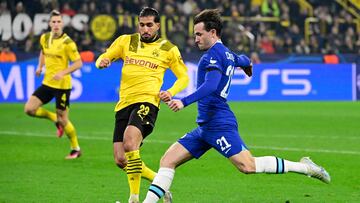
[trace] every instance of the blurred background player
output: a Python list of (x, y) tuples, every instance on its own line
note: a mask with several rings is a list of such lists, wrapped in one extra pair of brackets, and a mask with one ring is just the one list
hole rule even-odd
[[(39, 63), (36, 72), (36, 76), (40, 76), (44, 65), (46, 70), (42, 84), (33, 94), (29, 99), (25, 105), (25, 113), (31, 116), (48, 119), (55, 123), (57, 127), (57, 136), (60, 137), (65, 133), (69, 138), (71, 147), (71, 151), (69, 155), (64, 158), (69, 159), (74, 159), (80, 157), (81, 153), (75, 128), (68, 118), (69, 108), (69, 101), (71, 89), (71, 73), (81, 68), (82, 66), (82, 62), (75, 43), (67, 34), (63, 32), (63, 21), (62, 17), (58, 11), (53, 10), (50, 15), (50, 20), (49, 25), (52, 31), (46, 33), (41, 36), (40, 40), (41, 52), (40, 50)], [(55, 97), (56, 105), (56, 114), (41, 107), (43, 105), (51, 101)], [(69, 67), (69, 60), (73, 62)]]
[(318, 179), (326, 183), (330, 183), (330, 176), (323, 168), (318, 166), (307, 157), (302, 158), (299, 162), (293, 162), (273, 156), (253, 157), (243, 141), (239, 136), (237, 120), (227, 103), (226, 99), (229, 93), (232, 76), (234, 72), (234, 67), (241, 67), (249, 77), (252, 73), (252, 64), (249, 58), (243, 55), (239, 56), (233, 53), (226, 47), (222, 43), (220, 39), (221, 35), (222, 25), (220, 14), (218, 10), (204, 10), (194, 18), (194, 24), (195, 42), (200, 50), (206, 51), (198, 63), (197, 90), (193, 93), (179, 100), (171, 100), (168, 104), (171, 110), (176, 112), (189, 105), (197, 101), (199, 113), (197, 119), (198, 127), (192, 131), (186, 134), (170, 147), (160, 161), (160, 168), (149, 189), (144, 203), (152, 203), (158, 201), (170, 187), (173, 180), (176, 167), (194, 158), (198, 159), (209, 149), (214, 148), (231, 162), (240, 171), (245, 174), (258, 173), (267, 173), (280, 174), (288, 172), (294, 172), (307, 175)]
[[(160, 99), (164, 101), (170, 101), (173, 96), (188, 86), (189, 79), (187, 73), (187, 69), (184, 63), (177, 47), (169, 41), (160, 37), (158, 31), (160, 27), (160, 18), (158, 12), (154, 8), (145, 7), (140, 11), (138, 28), (139, 33), (128, 35), (123, 35), (117, 38), (107, 50), (97, 60), (95, 65), (99, 68), (104, 68), (109, 66), (111, 62), (120, 59), (124, 61), (121, 80), (119, 96), (119, 101), (115, 107), (116, 117), (113, 139), (113, 146), (115, 163), (122, 169), (127, 172), (130, 193), (129, 202), (134, 203), (139, 202), (140, 182), (141, 177), (152, 181), (156, 173), (147, 167), (142, 160), (140, 154), (140, 146), (142, 142), (153, 130), (159, 109)], [(163, 81), (164, 73), (169, 68), (174, 73), (177, 79), (171, 88), (166, 91), (160, 91)], [(164, 201), (171, 201), (170, 193), (168, 193)]]

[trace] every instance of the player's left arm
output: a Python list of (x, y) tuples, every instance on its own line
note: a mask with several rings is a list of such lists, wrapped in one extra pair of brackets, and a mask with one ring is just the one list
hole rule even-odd
[(161, 91), (159, 95), (160, 99), (165, 102), (166, 102), (170, 101), (172, 97), (187, 87), (189, 83), (189, 77), (187, 72), (187, 68), (184, 63), (182, 59), (181, 55), (177, 47), (175, 47), (171, 50), (172, 56), (172, 60), (169, 65), (172, 72), (173, 72), (177, 79), (173, 85), (172, 87), (165, 91)]
[(240, 68), (245, 72), (247, 76), (251, 77), (252, 75), (252, 71), (253, 65), (250, 59), (250, 58), (245, 55), (236, 55), (234, 52), (235, 60), (235, 66)]
[(72, 64), (67, 68), (57, 73), (54, 77), (55, 80), (61, 80), (65, 75), (70, 74), (75, 71), (81, 68), (83, 64), (75, 43), (69, 43), (66, 48), (66, 52), (69, 58), (72, 62)]

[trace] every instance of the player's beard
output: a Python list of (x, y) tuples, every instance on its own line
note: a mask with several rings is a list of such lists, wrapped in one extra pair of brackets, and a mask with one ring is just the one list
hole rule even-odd
[(144, 38), (141, 34), (141, 41), (146, 43), (150, 43), (155, 41), (160, 38), (159, 37), (158, 33), (157, 32), (154, 36), (148, 38)]

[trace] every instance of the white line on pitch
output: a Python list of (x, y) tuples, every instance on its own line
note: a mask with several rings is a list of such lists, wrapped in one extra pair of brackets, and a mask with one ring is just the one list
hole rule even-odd
[[(256, 137), (279, 138), (286, 138), (290, 139), (297, 138), (307, 138), (326, 139), (330, 139), (334, 140), (338, 139), (347, 140), (360, 140), (360, 135), (358, 136), (342, 136), (334, 135), (336, 136), (328, 135), (324, 136), (318, 135), (309, 135), (303, 134), (305, 135), (297, 134), (281, 134), (271, 135), (260, 133), (253, 134), (249, 133), (251, 134), (247, 134), (246, 138)], [(91, 134), (98, 135), (112, 135), (113, 133), (109, 131), (92, 131)], [(168, 133), (163, 133), (161, 134), (168, 135), (178, 135), (179, 137), (186, 133), (174, 132), (166, 132)]]
[[(277, 150), (282, 151), (296, 151), (307, 152), (326, 153), (347, 154), (356, 155), (360, 155), (360, 151), (335, 150), (321, 149), (311, 149), (301, 148), (281, 147), (261, 146), (249, 146), (250, 148), (257, 149)], [(15, 131), (0, 131), (0, 136), (3, 135), (13, 135), (20, 136), (39, 137), (43, 137), (48, 138), (57, 137), (54, 135), (46, 135), (42, 133), (19, 132)], [(83, 136), (79, 136), (80, 139), (93, 140), (101, 140), (108, 141), (112, 140), (112, 136), (96, 137)], [(155, 143), (168, 144), (172, 144), (173, 142), (174, 141), (158, 140), (145, 140), (146, 143)]]
[[(247, 134), (246, 137), (247, 139), (253, 137), (281, 138), (287, 138), (291, 139), (296, 138), (306, 138), (325, 139), (340, 139), (345, 140), (343, 139), (356, 140), (360, 140), (360, 136), (333, 136), (329, 135), (325, 136), (316, 135), (298, 134), (282, 134), (272, 135), (255, 133), (253, 134), (249, 133), (251, 134)], [(91, 134), (98, 135), (112, 135), (113, 133), (114, 132), (106, 131), (92, 131)], [(164, 133), (161, 134), (168, 135), (178, 135), (179, 137), (186, 133), (185, 131), (181, 133), (179, 132), (174, 131), (170, 132)], [(241, 136), (243, 137), (242, 133)]]

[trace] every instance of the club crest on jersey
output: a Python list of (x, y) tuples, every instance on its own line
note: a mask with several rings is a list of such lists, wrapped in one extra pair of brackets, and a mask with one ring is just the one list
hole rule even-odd
[(212, 59), (211, 57), (210, 60), (210, 64), (214, 64), (218, 62), (217, 61)]
[(158, 57), (160, 54), (158, 49), (154, 49), (154, 52), (153, 50), (152, 54), (154, 57)]

